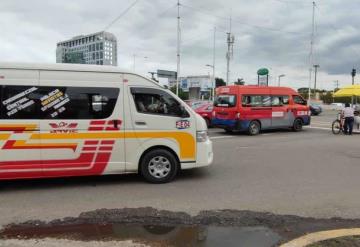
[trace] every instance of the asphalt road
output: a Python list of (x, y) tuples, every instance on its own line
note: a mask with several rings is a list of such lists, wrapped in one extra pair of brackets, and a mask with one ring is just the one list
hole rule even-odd
[(336, 216), (346, 218), (360, 218), (360, 135), (347, 136), (331, 134), (330, 128), (331, 122), (335, 117), (335, 112), (328, 112), (321, 116), (314, 117), (312, 127), (298, 133), (287, 130), (265, 132), (258, 136), (253, 137), (242, 134), (227, 135), (221, 129), (210, 129), (210, 134), (213, 141), (215, 156), (214, 163), (211, 167), (183, 172), (173, 183), (158, 185), (146, 184), (138, 175), (128, 175), (99, 177), (20, 181), (4, 182), (0, 183), (0, 226), (11, 223), (17, 223), (29, 220), (43, 220), (47, 221), (68, 216), (77, 216), (82, 212), (105, 208), (134, 208), (148, 206), (159, 209), (186, 212), (194, 215), (203, 210), (230, 209), (247, 210), (323, 218)]

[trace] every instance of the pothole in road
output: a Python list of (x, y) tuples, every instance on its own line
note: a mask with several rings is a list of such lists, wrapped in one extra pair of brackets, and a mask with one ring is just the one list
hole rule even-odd
[(77, 224), (73, 225), (60, 225), (32, 227), (26, 226), (12, 226), (4, 229), (1, 233), (0, 238), (4, 241), (11, 239), (21, 240), (25, 247), (31, 245), (25, 240), (42, 239), (52, 239), (53, 242), (57, 240), (63, 239), (79, 241), (95, 241), (99, 242), (120, 241), (127, 241), (131, 240), (134, 243), (144, 244), (146, 246), (167, 246), (182, 247), (191, 246), (212, 247), (225, 246), (229, 247), (236, 246), (252, 246), (264, 247), (276, 245), (281, 238), (278, 234), (265, 227), (228, 227), (206, 226), (178, 226), (144, 225), (114, 224)]
[[(214, 210), (202, 211), (198, 215), (192, 216), (183, 212), (174, 212), (146, 207), (144, 208), (103, 209), (82, 213), (77, 217), (69, 217), (48, 222), (36, 221), (30, 221), (19, 224), (8, 225), (0, 231), (0, 246), (18, 246), (25, 247), (40, 246), (49, 247), (55, 246), (72, 247), (83, 246), (82, 242), (87, 241), (86, 246), (90, 247), (127, 246), (135, 245), (113, 245), (125, 241), (130, 241), (147, 246), (198, 246), (202, 247), (213, 246), (277, 246), (310, 233), (339, 229), (360, 228), (360, 219), (344, 219), (338, 218), (322, 219), (308, 218), (290, 215), (277, 215), (270, 213), (233, 210)], [(6, 245), (7, 241), (22, 241), (23, 244), (11, 245)], [(72, 242), (67, 246), (63, 241), (77, 241), (77, 245)], [(52, 240), (62, 242), (55, 245), (50, 245)], [(39, 246), (38, 241), (47, 241), (51, 241)]]

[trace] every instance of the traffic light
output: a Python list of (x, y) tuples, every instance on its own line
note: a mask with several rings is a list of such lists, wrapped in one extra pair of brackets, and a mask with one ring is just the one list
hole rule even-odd
[(351, 75), (353, 76), (351, 77), (355, 77), (356, 75), (356, 69), (352, 69)]

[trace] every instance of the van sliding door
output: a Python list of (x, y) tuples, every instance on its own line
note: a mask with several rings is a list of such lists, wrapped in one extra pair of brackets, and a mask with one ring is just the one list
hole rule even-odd
[(42, 145), (50, 147), (47, 149), (43, 149), (41, 155), (43, 160), (44, 174), (48, 176), (68, 176), (99, 175), (107, 173), (120, 173), (125, 171), (125, 160), (123, 130), (122, 126), (123, 110), (121, 96), (123, 92), (119, 74), (112, 73), (79, 72), (71, 71), (41, 71), (40, 75), (41, 105), (42, 117), (41, 124), (41, 137)]

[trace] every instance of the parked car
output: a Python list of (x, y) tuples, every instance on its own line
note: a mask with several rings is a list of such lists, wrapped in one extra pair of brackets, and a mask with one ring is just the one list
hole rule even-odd
[(188, 105), (193, 109), (195, 110), (197, 108), (204, 104), (206, 104), (212, 101), (198, 100), (185, 100), (184, 102)]
[(322, 107), (319, 105), (314, 103), (310, 103), (310, 107), (311, 115), (315, 116), (319, 115), (322, 111)]
[(340, 110), (344, 108), (344, 104), (342, 103), (332, 103), (330, 104), (331, 110)]
[(208, 102), (204, 103), (195, 107), (194, 111), (204, 118), (208, 127), (211, 127), (212, 114), (214, 107), (212, 102)]

